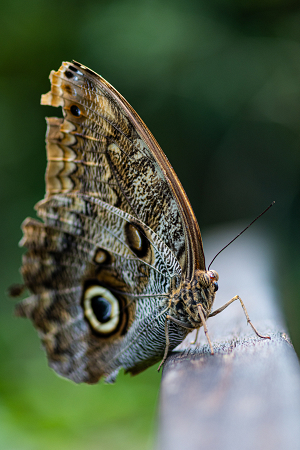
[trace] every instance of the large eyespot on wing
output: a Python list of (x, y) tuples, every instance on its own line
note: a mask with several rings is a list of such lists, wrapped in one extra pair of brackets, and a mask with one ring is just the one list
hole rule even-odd
[(97, 284), (91, 284), (84, 290), (82, 303), (85, 317), (89, 323), (93, 331), (103, 337), (107, 337), (112, 335), (118, 331), (120, 327), (124, 328), (126, 325), (126, 320), (123, 320), (123, 316), (126, 315), (126, 308), (114, 294), (108, 289)]

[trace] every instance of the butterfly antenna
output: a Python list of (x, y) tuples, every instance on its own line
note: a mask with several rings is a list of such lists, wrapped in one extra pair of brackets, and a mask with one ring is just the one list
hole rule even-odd
[(210, 263), (207, 270), (209, 270), (210, 267), (219, 254), (224, 250), (231, 244), (241, 235), (257, 220), (269, 210), (275, 203), (275, 201), (274, 201), (261, 213), (245, 228), (234, 238), (217, 253)]

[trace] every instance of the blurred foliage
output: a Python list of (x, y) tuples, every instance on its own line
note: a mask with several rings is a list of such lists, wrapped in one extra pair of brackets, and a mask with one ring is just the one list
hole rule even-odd
[[(45, 149), (43, 144), (45, 131), (44, 115), (61, 114), (51, 108), (39, 106), (39, 96), (49, 90), (48, 72), (59, 67), (62, 60), (78, 60), (108, 79), (135, 108), (152, 131), (173, 165), (188, 194), (202, 229), (214, 224), (239, 219), (252, 219), (275, 198), (277, 204), (263, 219), (279, 243), (280, 253), (277, 265), (277, 284), (281, 289), (289, 326), (296, 348), (300, 349), (299, 319), (300, 261), (299, 255), (300, 185), (300, 2), (289, 0), (220, 0), (200, 1), (116, 0), (78, 1), (12, 0), (1, 5), (0, 112), (1, 122), (0, 199), (2, 203), (1, 240), (1, 291), (19, 280), (17, 274), (22, 252), (16, 245), (21, 236), (20, 222), (32, 212), (33, 204), (44, 196)], [(115, 386), (76, 386), (58, 378), (48, 369), (35, 332), (29, 322), (13, 318), (13, 303), (3, 298), (0, 317), (0, 346), (2, 357), (0, 377), (0, 435), (1, 449), (109, 449), (151, 447), (159, 382), (155, 367), (134, 378), (120, 375)]]

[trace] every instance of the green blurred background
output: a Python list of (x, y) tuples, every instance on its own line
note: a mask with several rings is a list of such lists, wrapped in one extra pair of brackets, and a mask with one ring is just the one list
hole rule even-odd
[(300, 6), (298, 1), (280, 0), (223, 0), (195, 1), (93, 0), (78, 1), (12, 0), (1, 4), (0, 93), (1, 137), (0, 181), (1, 215), (1, 287), (2, 297), (0, 319), (0, 447), (7, 449), (131, 449), (152, 448), (156, 423), (156, 412), (160, 378), (155, 367), (134, 378), (120, 374), (116, 385), (76, 386), (59, 378), (48, 368), (35, 331), (29, 321), (13, 318), (13, 303), (5, 294), (6, 287), (21, 280), (18, 271), (22, 253), (17, 244), (21, 237), (20, 224), (25, 217), (34, 214), (33, 206), (44, 194), (45, 149), (44, 145), (45, 125), (44, 116), (60, 114), (58, 110), (39, 106), (40, 95), (50, 90), (48, 76), (51, 69), (58, 69), (62, 60), (77, 60), (99, 73), (114, 85), (138, 112), (156, 137), (173, 165), (189, 196), (202, 230), (216, 224), (238, 220), (250, 221), (275, 198), (277, 204), (262, 220), (274, 238), (278, 251), (276, 283), (280, 291), (287, 320), (296, 349), (300, 351), (299, 319), (300, 260), (299, 256), (300, 186)]

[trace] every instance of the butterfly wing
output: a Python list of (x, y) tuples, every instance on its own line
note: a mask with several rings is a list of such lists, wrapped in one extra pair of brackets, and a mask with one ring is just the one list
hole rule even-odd
[[(159, 146), (141, 119), (121, 95), (101, 77), (79, 63), (64, 63), (57, 72), (51, 72), (51, 91), (42, 97), (42, 104), (62, 107), (64, 118), (47, 118), (48, 126), (46, 143), (48, 163), (46, 174), (46, 198), (36, 205), (37, 213), (42, 220), (28, 219), (24, 222), (22, 244), (28, 248), (23, 260), (22, 272), (24, 280), (32, 295), (17, 305), (17, 314), (31, 318), (39, 332), (51, 366), (60, 374), (77, 382), (96, 383), (102, 375), (112, 382), (121, 367), (132, 373), (137, 373), (160, 359), (166, 346), (164, 329), (166, 297), (178, 284), (181, 277), (191, 277), (195, 269), (205, 267), (200, 231), (190, 205), (177, 177)], [(171, 349), (175, 347), (186, 335), (186, 331), (172, 324), (170, 328)]]

